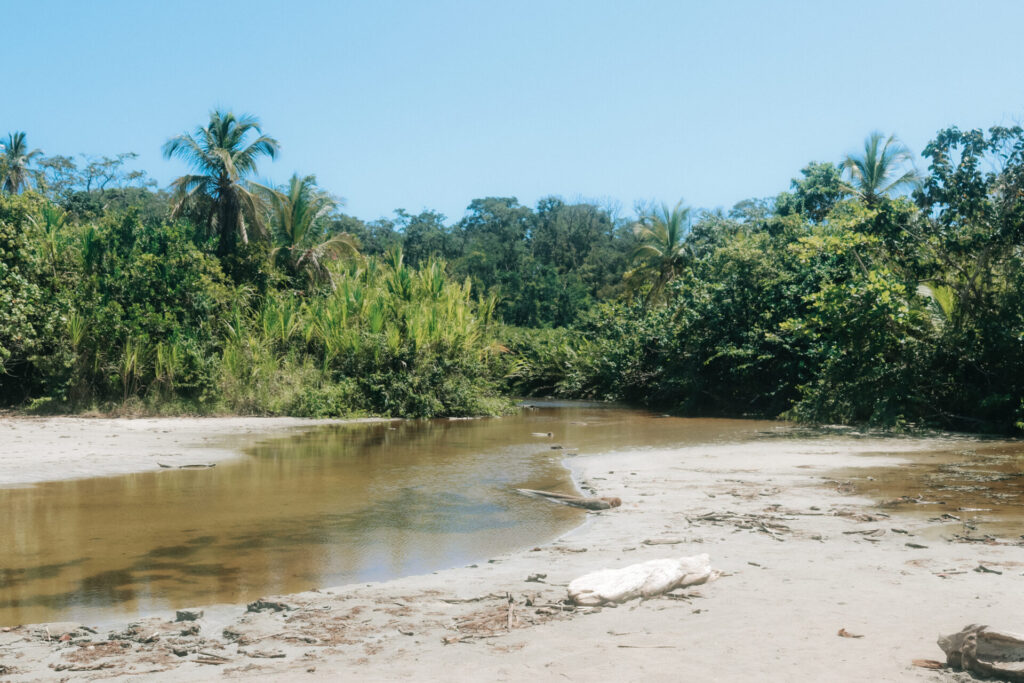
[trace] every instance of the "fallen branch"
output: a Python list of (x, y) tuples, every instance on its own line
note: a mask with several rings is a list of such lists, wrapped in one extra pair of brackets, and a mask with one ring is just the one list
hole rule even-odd
[(198, 464), (188, 464), (175, 466), (157, 462), (159, 467), (167, 469), (197, 469), (212, 468), (216, 466), (216, 463)]
[(507, 620), (506, 627), (508, 631), (512, 631), (514, 619), (516, 620), (514, 599), (512, 598), (511, 594), (507, 594), (508, 607), (507, 610)]
[(114, 662), (105, 661), (93, 664), (83, 664), (61, 663), (54, 665), (53, 667), (55, 671), (71, 671), (75, 672), (94, 671), (111, 668), (115, 666)]
[(496, 594), (487, 594), (489, 595), (471, 598), (444, 598), (440, 601), (450, 604), (459, 604), (480, 602), (485, 600), (501, 598), (503, 596)]
[(604, 510), (621, 506), (621, 499), (613, 497), (588, 498), (555, 492), (526, 489), (515, 489), (520, 494), (527, 496), (546, 500), (556, 503), (591, 510)]

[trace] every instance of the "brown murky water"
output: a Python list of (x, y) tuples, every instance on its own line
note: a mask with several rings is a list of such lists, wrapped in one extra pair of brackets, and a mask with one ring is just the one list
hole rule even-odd
[(895, 511), (933, 523), (921, 533), (926, 538), (975, 543), (1024, 544), (1024, 441), (980, 440), (950, 437), (947, 444), (926, 452), (899, 453), (910, 462), (897, 467), (875, 468), (868, 470), (847, 470), (833, 473), (837, 479), (852, 486), (851, 491), (875, 499), (883, 510)]
[[(29, 488), (0, 490), (0, 626), (58, 620), (96, 622), (163, 609), (215, 603), (248, 601), (260, 596), (420, 573), (487, 560), (490, 556), (550, 540), (582, 522), (583, 512), (526, 498), (512, 492), (515, 487), (574, 491), (556, 444), (590, 453), (623, 448), (698, 444), (752, 439), (765, 429), (781, 429), (778, 423), (732, 420), (686, 420), (615, 408), (574, 404), (550, 404), (507, 418), (326, 427), (296, 436), (270, 440), (251, 451), (249, 457), (204, 470), (172, 470), (105, 478), (48, 483)], [(533, 432), (554, 433), (552, 438), (531, 436)]]

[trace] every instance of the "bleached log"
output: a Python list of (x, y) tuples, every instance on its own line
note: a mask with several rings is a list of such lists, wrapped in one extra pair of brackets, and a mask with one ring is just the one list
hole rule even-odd
[(520, 494), (560, 504), (592, 510), (607, 510), (621, 505), (621, 499), (614, 497), (587, 498), (561, 493), (548, 491), (525, 489), (515, 489)]
[(717, 578), (721, 573), (711, 568), (709, 554), (701, 554), (696, 556), (671, 559), (658, 559), (617, 569), (605, 569), (587, 574), (572, 581), (568, 587), (568, 598), (578, 606), (595, 606), (607, 603), (620, 603), (639, 597), (647, 598), (666, 593), (678, 588), (702, 584)]

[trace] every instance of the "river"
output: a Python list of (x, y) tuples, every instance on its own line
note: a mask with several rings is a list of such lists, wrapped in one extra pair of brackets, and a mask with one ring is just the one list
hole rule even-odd
[(187, 606), (248, 601), (260, 596), (424, 573), (472, 563), (486, 563), (491, 556), (547, 542), (585, 521), (584, 512), (517, 495), (516, 487), (575, 492), (565, 459), (612, 450), (744, 441), (787, 428), (777, 422), (675, 418), (595, 404), (547, 403), (504, 418), (417, 421), (321, 427), (298, 435), (268, 439), (239, 458), (210, 469), (164, 471), (45, 483), (27, 488), (0, 489), (0, 625), (66, 620), (94, 623)]

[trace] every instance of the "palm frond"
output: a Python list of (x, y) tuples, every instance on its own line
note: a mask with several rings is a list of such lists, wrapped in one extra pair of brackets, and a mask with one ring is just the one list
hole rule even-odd
[[(198, 194), (206, 195), (211, 210), (205, 212), (206, 228), (212, 232), (215, 226), (220, 235), (219, 253), (226, 254), (237, 237), (244, 244), (251, 238), (262, 238), (267, 234), (264, 217), (266, 208), (262, 199), (246, 189), (246, 178), (255, 173), (258, 159), (264, 155), (275, 159), (279, 146), (277, 141), (261, 133), (258, 120), (250, 115), (235, 116), (232, 112), (215, 110), (210, 113), (208, 125), (169, 139), (162, 148), (165, 158), (178, 158), (190, 165), (195, 174), (181, 177), (171, 184), (176, 196), (175, 215), (180, 215), (187, 204), (198, 204)], [(256, 139), (247, 145), (246, 141), (252, 131), (257, 134)]]

